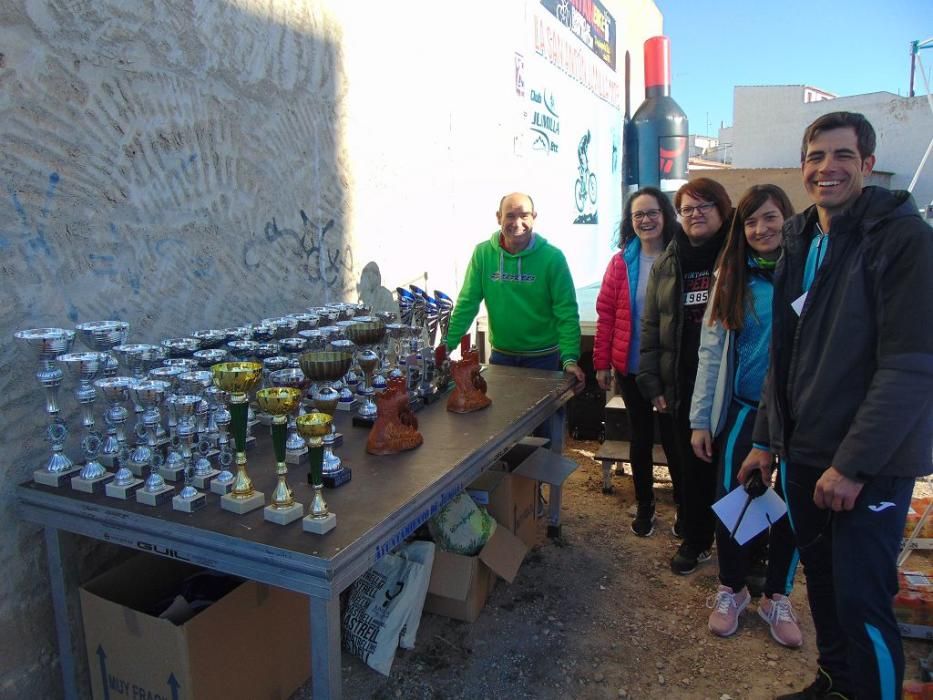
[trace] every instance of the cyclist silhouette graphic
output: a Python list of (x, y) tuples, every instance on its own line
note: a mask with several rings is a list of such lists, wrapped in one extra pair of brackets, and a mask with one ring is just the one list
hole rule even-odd
[(590, 172), (588, 162), (588, 148), (591, 138), (591, 133), (589, 129), (581, 139), (578, 146), (579, 176), (575, 183), (574, 193), (577, 210), (583, 213), (587, 198), (595, 205), (597, 198), (597, 179), (595, 173)]

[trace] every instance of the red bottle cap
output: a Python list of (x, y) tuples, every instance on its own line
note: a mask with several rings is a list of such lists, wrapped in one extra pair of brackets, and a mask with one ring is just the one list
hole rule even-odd
[(649, 38), (644, 45), (645, 75), (645, 88), (670, 86), (670, 42), (668, 37), (662, 35)]

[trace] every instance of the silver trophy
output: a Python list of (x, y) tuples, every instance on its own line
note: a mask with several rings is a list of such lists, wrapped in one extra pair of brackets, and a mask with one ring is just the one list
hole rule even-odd
[(209, 348), (195, 351), (191, 357), (196, 360), (201, 368), (208, 368), (213, 365), (225, 361), (229, 355), (228, 351), (222, 348)]
[(113, 476), (97, 459), (103, 442), (102, 435), (95, 429), (94, 404), (98, 395), (93, 383), (100, 374), (106, 361), (104, 354), (96, 352), (61, 354), (57, 359), (79, 383), (74, 395), (82, 410), (82, 424), (84, 428), (84, 436), (80, 442), (85, 459), (85, 463), (78, 476), (74, 477), (71, 482), (72, 488), (87, 493), (102, 493), (105, 485)]
[[(308, 451), (305, 442), (297, 432), (296, 423), (296, 417), (303, 414), (302, 402), (299, 401), (297, 411), (288, 417), (288, 432), (286, 440), (286, 463), (298, 465), (306, 462)], [(300, 390), (302, 401), (306, 396), (311, 381), (301, 369), (288, 368), (273, 372), (268, 376), (272, 386), (279, 387), (294, 388)]]
[[(167, 382), (152, 379), (135, 381), (129, 387), (131, 396), (144, 407), (143, 422), (147, 438), (146, 453), (149, 458), (149, 473), (144, 486), (136, 491), (136, 499), (139, 503), (151, 506), (158, 506), (168, 501), (174, 492), (174, 488), (167, 484), (161, 474), (161, 468), (164, 461), (158, 447), (157, 430), (161, 421), (159, 407), (170, 388)], [(131, 458), (131, 464), (139, 458), (135, 453)]]
[(122, 405), (128, 400), (128, 390), (133, 380), (128, 377), (119, 376), (99, 379), (95, 382), (95, 386), (100, 390), (104, 397), (110, 404), (105, 415), (105, 420), (108, 426), (114, 428), (118, 447), (115, 464), (118, 468), (113, 479), (105, 485), (105, 492), (107, 496), (124, 500), (128, 499), (143, 483), (128, 467), (129, 453), (123, 428), (128, 416), (128, 410)]
[(183, 463), (184, 485), (180, 492), (172, 498), (172, 509), (192, 513), (206, 504), (206, 496), (195, 488), (193, 484), (193, 458), (192, 447), (197, 431), (196, 413), (201, 400), (199, 396), (190, 394), (180, 394), (175, 397), (175, 406), (178, 417), (177, 434), (180, 442)]
[(148, 378), (165, 382), (170, 386), (164, 402), (168, 412), (167, 424), (168, 430), (168, 444), (165, 462), (162, 466), (162, 477), (169, 481), (175, 482), (181, 479), (184, 468), (177, 431), (177, 413), (175, 403), (176, 388), (178, 384), (178, 379), (185, 371), (184, 367), (163, 365), (149, 370)]
[(220, 495), (226, 495), (232, 491), (235, 481), (235, 476), (229, 469), (234, 463), (235, 457), (233, 448), (230, 443), (229, 428), (232, 418), (227, 406), (229, 401), (228, 393), (215, 386), (214, 390), (208, 389), (211, 400), (216, 402), (212, 416), (218, 431), (217, 448), (219, 452), (217, 459), (222, 470), (210, 481), (209, 487), (211, 492)]
[[(141, 381), (145, 379), (149, 370), (162, 364), (165, 357), (164, 351), (158, 346), (146, 344), (123, 344), (114, 347), (112, 350), (120, 362), (134, 380)], [(136, 400), (131, 391), (131, 398), (133, 398), (135, 419), (133, 433), (137, 445), (146, 445), (146, 432), (142, 421), (143, 407)], [(142, 472), (134, 472), (138, 477)]]
[(44, 485), (59, 487), (79, 471), (63, 451), (68, 432), (65, 423), (59, 418), (58, 393), (63, 377), (63, 371), (53, 362), (57, 357), (71, 350), (75, 337), (75, 331), (58, 328), (40, 328), (17, 331), (13, 337), (26, 344), (32, 351), (39, 364), (35, 377), (45, 391), (47, 421), (46, 436), (50, 446), (51, 454), (44, 467), (35, 471), (33, 477), (36, 482)]
[(443, 345), (443, 340), (449, 345), (458, 343), (460, 339), (451, 339), (447, 337), (454, 304), (453, 300), (446, 294), (435, 289), (434, 296), (438, 310), (438, 322), (439, 340), (441, 340), (443, 349), (440, 353), (436, 353), (435, 359), (438, 361), (436, 369), (437, 374), (436, 385), (442, 392), (449, 386), (451, 379), (449, 356), (446, 345)]
[[(90, 350), (99, 352), (105, 355), (100, 373), (105, 377), (115, 377), (118, 370), (118, 364), (116, 359), (110, 352), (115, 346), (124, 344), (129, 331), (129, 323), (121, 321), (95, 321), (76, 325), (76, 338)], [(115, 427), (108, 423), (107, 433), (101, 448), (100, 461), (108, 468), (112, 467), (119, 448)]]
[(169, 358), (190, 358), (195, 351), (201, 349), (201, 342), (196, 338), (184, 337), (178, 338), (169, 338), (161, 341), (161, 347), (165, 350), (166, 354)]
[(350, 338), (360, 349), (357, 355), (356, 360), (362, 371), (364, 379), (360, 393), (365, 398), (358, 411), (358, 417), (366, 422), (374, 422), (377, 412), (377, 408), (373, 398), (375, 391), (373, 387), (373, 378), (380, 361), (378, 354), (373, 348), (381, 343), (386, 333), (385, 324), (380, 320), (373, 317), (361, 317), (358, 322), (347, 329)]
[(194, 331), (191, 336), (199, 341), (201, 349), (215, 349), (220, 347), (227, 339), (227, 335), (225, 331), (213, 329)]

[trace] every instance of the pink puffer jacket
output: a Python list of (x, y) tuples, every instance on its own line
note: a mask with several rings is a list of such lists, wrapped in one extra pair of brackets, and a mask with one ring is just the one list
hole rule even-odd
[(621, 251), (612, 256), (606, 270), (596, 301), (597, 320), (593, 354), (593, 364), (595, 371), (614, 368), (623, 374), (627, 373), (628, 358), (632, 334), (631, 294), (626, 263)]

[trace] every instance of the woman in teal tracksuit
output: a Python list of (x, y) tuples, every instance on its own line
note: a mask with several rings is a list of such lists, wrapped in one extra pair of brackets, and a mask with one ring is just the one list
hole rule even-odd
[[(717, 500), (737, 487), (739, 467), (753, 445), (751, 436), (762, 386), (768, 365), (773, 289), (771, 275), (781, 251), (783, 222), (794, 213), (786, 194), (776, 185), (758, 185), (748, 189), (737, 206), (734, 221), (720, 258), (713, 294), (707, 307), (702, 330), (697, 379), (691, 407), (692, 446), (698, 459), (712, 460), (714, 438), (718, 443)], [(802, 642), (800, 630), (788, 598), (798, 558), (787, 517), (779, 519), (770, 529), (768, 572), (764, 592), (757, 607), (760, 616), (770, 625), (772, 637), (784, 646), (799, 647)], [(741, 547), (719, 521), (716, 528), (720, 586), (711, 603), (709, 630), (720, 636), (729, 636), (737, 630), (739, 616), (752, 599), (744, 581), (749, 573), (751, 542)]]

